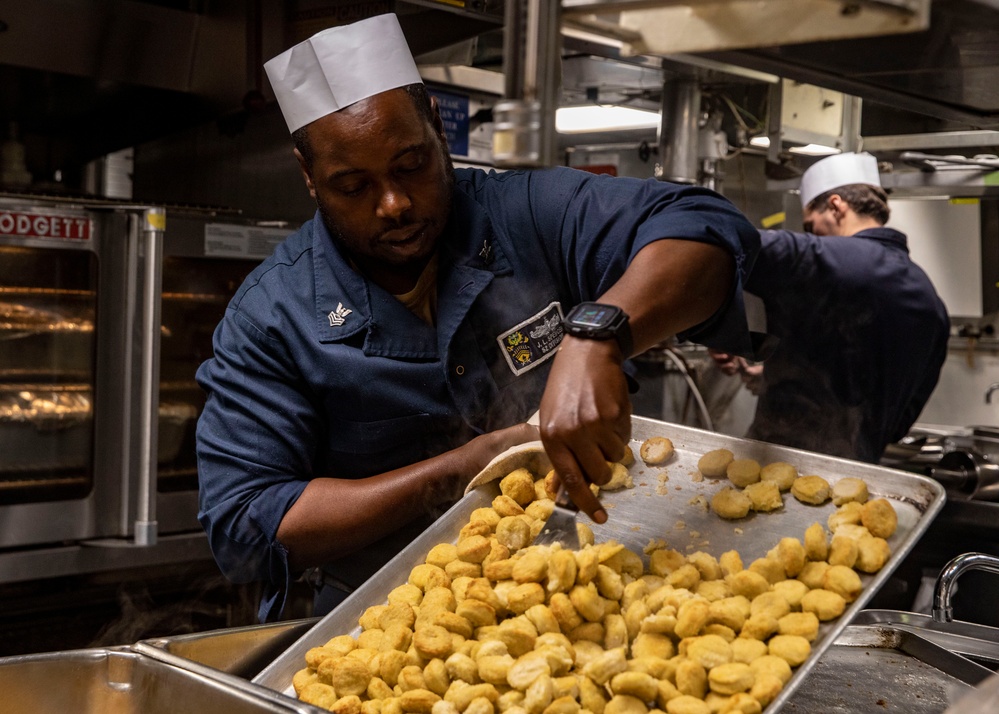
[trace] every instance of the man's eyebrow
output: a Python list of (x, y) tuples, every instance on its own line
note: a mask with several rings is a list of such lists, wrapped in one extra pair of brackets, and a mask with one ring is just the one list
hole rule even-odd
[[(391, 157), (392, 162), (409, 153), (423, 150), (427, 143), (421, 142), (412, 144), (403, 148)], [(336, 171), (329, 175), (328, 180), (333, 181), (353, 175), (364, 173), (362, 169), (348, 168), (338, 171)]]

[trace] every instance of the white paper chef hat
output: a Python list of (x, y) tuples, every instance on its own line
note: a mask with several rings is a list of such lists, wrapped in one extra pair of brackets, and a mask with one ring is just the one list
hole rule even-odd
[(265, 63), (265, 69), (290, 132), (363, 99), (391, 89), (422, 82), (421, 78), (396, 16), (390, 13), (365, 19), (349, 25), (331, 28), (318, 33)]
[(868, 153), (851, 153), (830, 156), (819, 161), (807, 169), (802, 176), (800, 184), (800, 195), (802, 207), (806, 207), (812, 200), (821, 194), (839, 187), (851, 184), (863, 184), (880, 187), (880, 182), (877, 161), (874, 156)]

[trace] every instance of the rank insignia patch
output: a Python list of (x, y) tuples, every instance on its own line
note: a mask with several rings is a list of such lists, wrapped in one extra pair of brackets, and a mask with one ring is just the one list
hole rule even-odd
[(548, 360), (554, 355), (564, 335), (561, 306), (559, 302), (552, 302), (542, 311), (515, 326), (505, 333), (496, 338), (510, 368), (515, 375), (528, 371)]

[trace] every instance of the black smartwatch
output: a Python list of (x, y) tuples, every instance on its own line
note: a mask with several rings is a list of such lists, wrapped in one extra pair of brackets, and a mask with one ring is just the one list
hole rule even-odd
[(583, 302), (573, 307), (563, 320), (563, 327), (567, 333), (580, 338), (598, 340), (616, 340), (625, 359), (631, 356), (633, 344), (628, 315), (618, 306), (592, 302)]

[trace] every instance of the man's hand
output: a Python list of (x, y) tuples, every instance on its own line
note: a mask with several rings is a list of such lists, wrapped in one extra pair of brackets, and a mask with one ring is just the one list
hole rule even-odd
[(759, 396), (763, 389), (763, 376), (764, 366), (760, 364), (752, 364), (741, 357), (714, 350), (709, 348), (708, 352), (722, 373), (731, 376), (738, 374), (747, 390), (755, 396)]
[(623, 359), (616, 341), (594, 341), (566, 336), (554, 361), (541, 404), (541, 438), (558, 477), (565, 486), (574, 503), (597, 523), (604, 523), (608, 517), (589, 487), (589, 483), (604, 484), (610, 479), (610, 469), (607, 462), (620, 459), (630, 438), (631, 409), (626, 380), (621, 367)]

